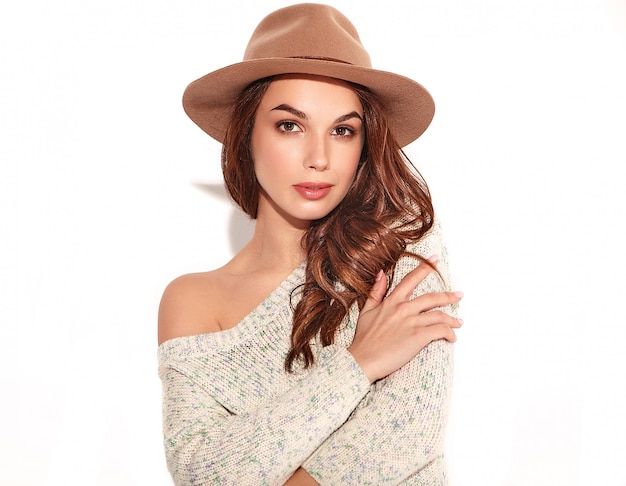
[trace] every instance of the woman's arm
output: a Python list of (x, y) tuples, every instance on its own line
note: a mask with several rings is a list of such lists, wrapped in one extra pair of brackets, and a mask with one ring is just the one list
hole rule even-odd
[[(368, 405), (357, 409), (347, 422), (322, 444), (302, 466), (321, 485), (353, 484), (370, 485), (398, 484), (410, 477), (430, 476), (434, 484), (443, 477), (443, 442), (446, 426), (452, 367), (451, 344), (439, 340), (425, 348), (416, 359), (388, 378), (377, 383)], [(424, 481), (418, 481), (414, 484), (431, 484)]]
[(202, 384), (202, 358), (193, 359), (187, 358), (182, 362), (172, 362), (161, 367), (163, 390), (164, 441), (168, 466), (177, 485), (203, 485), (216, 484), (227, 485), (260, 484), (274, 485), (283, 484), (312, 452), (343, 423), (369, 389), (369, 382), (349, 353), (340, 347), (331, 346), (322, 351), (318, 364), (313, 368), (286, 393), (263, 400), (256, 409), (248, 413), (234, 414), (216, 401)]
[[(365, 405), (357, 408), (348, 421), (329, 438), (302, 466), (322, 485), (349, 484), (397, 484), (409, 478), (417, 484), (431, 483), (422, 478), (428, 477), (439, 481), (445, 473), (443, 466), (443, 445), (452, 377), (452, 344), (438, 339), (425, 347), (418, 355), (397, 371), (376, 383)], [(419, 285), (415, 292), (414, 297), (428, 293), (449, 290), (449, 281), (446, 252), (441, 242), (439, 231), (437, 226), (417, 250), (422, 254), (437, 253), (440, 257), (438, 268), (444, 279), (433, 273)], [(403, 258), (396, 269), (396, 285), (415, 265), (414, 260)], [(448, 314), (455, 315), (457, 310), (455, 305), (444, 309)]]

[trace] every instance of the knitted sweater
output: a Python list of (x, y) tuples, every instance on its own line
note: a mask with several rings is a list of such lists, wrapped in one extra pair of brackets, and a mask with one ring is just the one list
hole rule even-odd
[[(345, 348), (352, 342), (359, 313), (356, 305), (350, 310), (336, 336), (335, 344), (325, 347), (313, 342), (316, 365), (306, 370), (298, 369), (292, 374), (284, 372), (284, 360), (289, 347), (292, 322), (291, 292), (303, 282), (305, 267), (302, 263), (255, 309), (236, 326), (225, 331), (177, 338), (162, 343), (158, 350), (159, 373), (163, 387), (163, 416), (164, 442), (168, 467), (177, 485), (281, 485), (301, 466), (322, 485), (380, 485), (384, 484), (447, 485), (443, 443), (452, 375), (452, 345), (442, 340), (433, 342), (401, 369), (371, 385), (359, 366)], [(438, 268), (446, 284), (434, 272), (418, 286), (414, 295), (449, 289), (447, 257), (439, 226), (436, 222), (427, 235), (407, 249), (425, 257), (435, 254), (439, 256)], [(398, 262), (392, 287), (417, 265), (417, 259), (402, 257)], [(456, 308), (446, 311), (456, 314)]]

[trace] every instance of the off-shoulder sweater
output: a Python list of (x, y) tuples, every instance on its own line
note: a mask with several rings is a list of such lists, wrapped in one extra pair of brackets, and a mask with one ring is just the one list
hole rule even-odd
[[(313, 342), (316, 365), (287, 374), (284, 369), (285, 356), (289, 348), (292, 319), (292, 306), (298, 298), (297, 290), (304, 279), (305, 267), (302, 263), (260, 304), (236, 326), (225, 331), (177, 338), (162, 343), (158, 349), (159, 374), (162, 381), (164, 443), (168, 467), (177, 485), (281, 485), (301, 466), (322, 485), (447, 485), (443, 445), (452, 377), (452, 345), (443, 340), (432, 342), (406, 365), (386, 378), (371, 384), (347, 349), (353, 338), (359, 313), (357, 305), (351, 308), (337, 333), (335, 343), (325, 347)], [(438, 269), (443, 279), (434, 272), (418, 286), (414, 295), (450, 289), (446, 249), (442, 242), (440, 225), (436, 221), (434, 227), (416, 244), (407, 249), (424, 257), (439, 255)], [(403, 257), (397, 262), (392, 287), (419, 264), (416, 258)], [(456, 307), (448, 310), (456, 316)]]

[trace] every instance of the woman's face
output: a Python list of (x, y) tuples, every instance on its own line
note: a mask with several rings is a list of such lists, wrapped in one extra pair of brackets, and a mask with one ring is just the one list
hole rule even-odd
[(256, 113), (251, 139), (255, 173), (261, 187), (259, 200), (258, 219), (270, 214), (277, 214), (287, 219), (293, 224), (306, 227), (312, 221), (326, 216), (341, 202), (350, 188), (355, 176), (363, 145), (363, 109), (359, 98), (347, 83), (328, 78), (309, 76), (284, 76), (273, 81), (264, 95)]

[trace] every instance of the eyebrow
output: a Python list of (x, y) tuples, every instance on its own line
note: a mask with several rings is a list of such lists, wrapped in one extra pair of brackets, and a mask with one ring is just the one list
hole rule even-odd
[[(308, 116), (303, 112), (287, 104), (281, 104), (272, 109), (271, 111), (285, 111), (300, 119), (304, 120), (308, 120)], [(334, 123), (341, 123), (353, 118), (357, 118), (363, 122), (362, 116), (355, 111), (349, 113), (341, 116), (334, 121)]]

